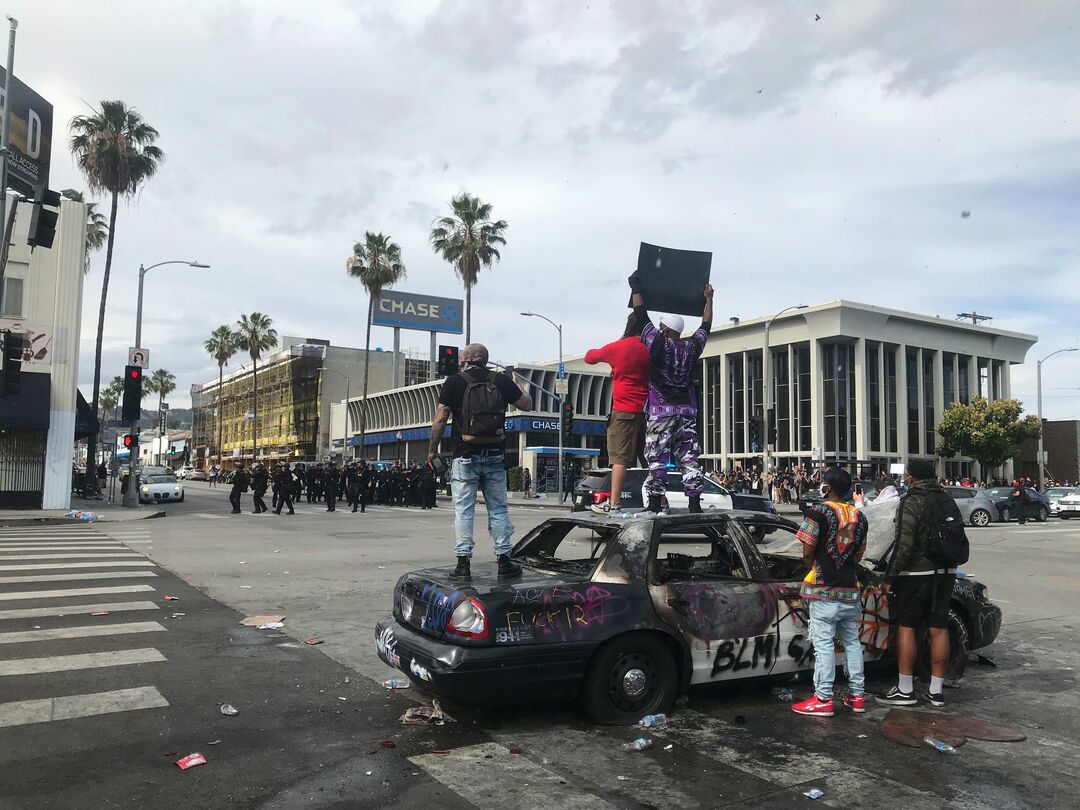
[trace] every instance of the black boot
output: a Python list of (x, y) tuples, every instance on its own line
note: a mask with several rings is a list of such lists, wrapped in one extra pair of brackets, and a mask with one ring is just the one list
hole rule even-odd
[(519, 576), (522, 570), (520, 566), (511, 561), (509, 555), (500, 555), (498, 558), (498, 576), (507, 578)]
[(689, 496), (688, 512), (692, 514), (701, 514), (702, 512), (700, 496)]
[(450, 579), (457, 580), (471, 580), (470, 557), (466, 556), (457, 557), (457, 563), (456, 567), (450, 576)]
[(647, 511), (655, 513), (660, 513), (662, 510), (662, 496), (658, 495), (649, 495), (648, 502)]

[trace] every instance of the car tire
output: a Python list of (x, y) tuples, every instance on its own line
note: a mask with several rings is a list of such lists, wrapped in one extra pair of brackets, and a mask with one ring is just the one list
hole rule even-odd
[(986, 509), (976, 509), (971, 514), (969, 518), (970, 524), (975, 527), (986, 527), (991, 521), (991, 515)]
[(1009, 508), (1005, 507), (1000, 510), (1001, 518), (1002, 522), (1009, 522), (1011, 519), (1011, 514)]
[[(950, 651), (945, 678), (948, 681), (960, 680), (966, 669), (970, 652), (970, 635), (967, 627), (957, 610), (949, 610), (947, 629), (949, 633)], [(920, 628), (918, 639), (918, 654), (916, 670), (921, 680), (928, 685), (931, 673), (930, 662), (930, 645), (929, 628)]]
[(183, 503), (185, 499), (185, 494), (182, 494), (178, 501), (178, 502)]
[(643, 716), (669, 711), (676, 697), (678, 679), (675, 658), (668, 646), (658, 636), (642, 633), (632, 633), (619, 636), (603, 645), (593, 656), (587, 669), (580, 698), (584, 710), (595, 722), (610, 725), (627, 725), (637, 723)]
[(1049, 515), (1049, 510), (1044, 506), (1040, 508), (1036, 519), (1039, 522), (1047, 522)]

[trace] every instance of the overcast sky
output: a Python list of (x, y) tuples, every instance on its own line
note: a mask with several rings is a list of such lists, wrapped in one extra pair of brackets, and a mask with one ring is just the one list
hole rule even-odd
[[(503, 259), (474, 289), (473, 334), (501, 360), (527, 362), (555, 356), (555, 334), (544, 322), (517, 315), (528, 307), (563, 322), (568, 355), (618, 336), (639, 240), (712, 252), (718, 320), (769, 314), (784, 306), (845, 298), (939, 316), (974, 310), (995, 316), (992, 325), (1040, 335), (1027, 365), (1013, 370), (1014, 393), (1034, 412), (1034, 359), (1080, 340), (1080, 53), (1075, 2), (669, 2), (401, 0), (397, 2), (76, 0), (7, 0), (3, 9), (20, 19), (15, 73), (56, 105), (51, 187), (85, 187), (66, 150), (66, 121), (104, 99), (123, 99), (159, 129), (168, 161), (137, 198), (121, 206), (105, 334), (104, 381), (121, 372), (134, 329), (137, 266), (167, 259), (200, 259), (213, 269), (161, 268), (148, 275), (144, 344), (179, 380), (173, 406), (186, 406), (188, 385), (217, 376), (201, 344), (212, 328), (256, 309), (271, 315), (280, 333), (325, 338), (337, 345), (362, 346), (366, 296), (343, 268), (352, 244), (365, 230), (384, 231), (402, 246), (409, 291), (451, 296), (461, 293), (452, 271), (426, 244), (431, 222), (462, 189), (481, 196), (509, 223)], [(1080, 418), (1079, 354), (1057, 357), (1044, 369), (1045, 413), (1052, 418)], [(94, 256), (84, 295), (80, 380), (89, 400), (104, 251)], [(374, 345), (390, 346), (390, 330), (375, 329)], [(409, 344), (426, 348), (426, 334), (416, 333)]]

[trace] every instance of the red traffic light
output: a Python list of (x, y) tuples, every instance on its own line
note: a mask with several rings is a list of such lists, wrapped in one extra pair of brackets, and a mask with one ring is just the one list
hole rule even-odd
[(128, 434), (123, 437), (123, 444), (125, 448), (131, 448), (137, 445), (138, 439), (136, 435)]
[(141, 373), (139, 368), (134, 367), (129, 370), (129, 377), (133, 380), (139, 379)]

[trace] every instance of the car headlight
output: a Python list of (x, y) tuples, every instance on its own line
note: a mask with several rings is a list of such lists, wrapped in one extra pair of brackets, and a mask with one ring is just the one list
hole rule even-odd
[(149, 492), (149, 488), (145, 486), (141, 488), (143, 493), (148, 494)]
[(410, 620), (413, 609), (413, 602), (406, 594), (402, 593), (399, 597), (399, 605), (402, 617), (407, 623)]

